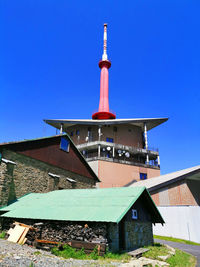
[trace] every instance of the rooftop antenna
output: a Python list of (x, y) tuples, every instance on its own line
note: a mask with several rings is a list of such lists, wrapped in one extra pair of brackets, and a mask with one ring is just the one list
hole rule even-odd
[(92, 119), (102, 120), (109, 119), (115, 119), (116, 117), (117, 116), (109, 111), (108, 91), (108, 70), (111, 66), (111, 62), (108, 60), (107, 51), (107, 23), (104, 23), (104, 33), (103, 52), (102, 59), (99, 63), (99, 66), (101, 70), (100, 83), (100, 96), (99, 107), (98, 112), (97, 112), (92, 115)]

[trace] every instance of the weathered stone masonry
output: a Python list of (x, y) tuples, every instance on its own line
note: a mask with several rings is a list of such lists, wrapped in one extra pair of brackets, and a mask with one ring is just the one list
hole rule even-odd
[[(73, 172), (62, 169), (32, 158), (23, 155), (9, 150), (3, 149), (2, 157), (12, 161), (16, 163), (16, 164), (0, 162), (0, 206), (6, 205), (10, 202), (28, 193), (32, 192), (43, 193), (48, 192), (54, 190), (62, 189), (81, 188), (92, 188), (95, 184), (95, 180), (84, 176), (82, 176)], [(47, 173), (52, 173), (57, 175), (61, 177), (52, 177)], [(73, 183), (67, 180), (68, 177), (76, 181), (76, 183)]]

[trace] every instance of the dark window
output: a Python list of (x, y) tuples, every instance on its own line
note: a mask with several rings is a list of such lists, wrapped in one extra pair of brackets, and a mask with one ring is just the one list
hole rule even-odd
[(71, 131), (70, 136), (73, 136), (73, 131)]
[(88, 127), (88, 131), (91, 131), (91, 127)]
[(58, 190), (64, 190), (64, 188), (62, 187), (58, 187)]
[(114, 132), (117, 132), (117, 127), (115, 127), (113, 128)]
[(140, 173), (140, 180), (144, 180), (147, 179), (147, 174), (145, 173)]
[(66, 138), (62, 137), (61, 136), (60, 149), (64, 151), (69, 152), (69, 142)]
[(129, 132), (131, 132), (131, 129), (128, 129)]
[(80, 131), (78, 130), (76, 130), (76, 135), (79, 135), (80, 133)]
[(114, 141), (114, 139), (112, 138), (107, 137), (106, 140), (106, 142), (110, 142), (113, 143)]

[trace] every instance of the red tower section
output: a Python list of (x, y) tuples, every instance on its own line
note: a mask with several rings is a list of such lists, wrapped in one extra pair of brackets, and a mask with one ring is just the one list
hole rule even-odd
[(99, 66), (101, 70), (100, 83), (100, 99), (98, 112), (97, 112), (92, 115), (92, 119), (104, 120), (107, 119), (115, 119), (116, 117), (116, 115), (110, 112), (109, 109), (108, 91), (109, 87), (108, 85), (109, 75), (108, 70), (111, 66), (111, 62), (107, 59), (107, 24), (104, 24), (104, 52), (102, 58), (103, 59), (99, 62)]

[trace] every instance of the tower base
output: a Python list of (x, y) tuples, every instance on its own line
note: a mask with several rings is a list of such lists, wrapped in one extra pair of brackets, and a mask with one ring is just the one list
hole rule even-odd
[(103, 111), (99, 111), (97, 112), (92, 115), (92, 119), (101, 120), (112, 119), (116, 119), (116, 115), (110, 112)]

